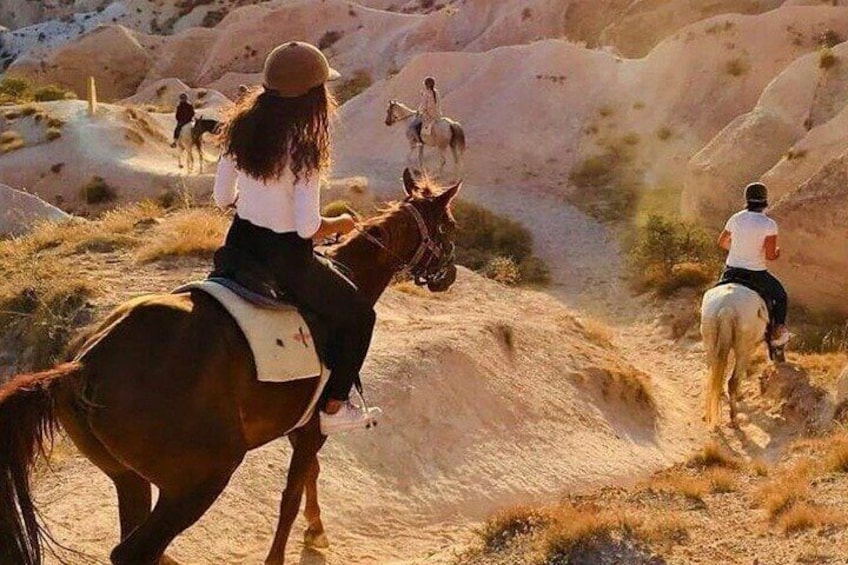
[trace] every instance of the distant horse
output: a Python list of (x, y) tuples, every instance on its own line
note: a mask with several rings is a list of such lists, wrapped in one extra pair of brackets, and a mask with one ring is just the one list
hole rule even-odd
[(194, 151), (196, 150), (199, 156), (199, 173), (203, 174), (203, 168), (204, 156), (202, 148), (202, 142), (203, 134), (208, 133), (217, 133), (220, 127), (220, 122), (212, 119), (205, 119), (201, 116), (195, 120), (191, 128), (183, 127), (177, 142), (179, 153), (178, 160), (180, 168), (183, 168), (183, 156), (185, 155), (189, 172), (193, 171), (194, 163)]
[[(720, 405), (731, 351), (734, 358), (732, 374), (728, 382), (728, 391), (731, 425), (736, 426), (738, 391), (741, 378), (745, 377), (753, 354), (760, 345), (764, 343), (769, 319), (769, 315), (765, 301), (754, 291), (740, 284), (732, 283), (711, 288), (703, 296), (701, 311), (701, 333), (710, 370), (706, 388), (707, 394), (705, 420), (708, 426), (717, 427), (720, 415)], [(784, 356), (783, 348), (774, 348), (769, 351), (772, 358), (780, 360)]]
[(385, 125), (391, 126), (399, 122), (408, 121), (406, 136), (410, 146), (410, 160), (414, 151), (418, 150), (418, 168), (424, 171), (424, 160), (423, 151), (425, 145), (434, 147), (439, 150), (440, 162), (439, 174), (443, 171), (446, 163), (445, 152), (450, 147), (454, 160), (455, 172), (461, 175), (462, 167), (462, 158), (466, 148), (466, 138), (462, 124), (444, 116), (436, 121), (428, 135), (422, 135), (422, 121), (417, 111), (396, 100), (389, 101)]
[[(284, 564), (285, 547), (305, 489), (306, 546), (328, 547), (317, 499), (318, 453), (327, 438), (321, 434), (317, 410), (305, 427), (290, 431), (310, 404), (318, 382), (317, 378), (274, 384), (257, 381), (251, 351), (237, 324), (214, 299), (196, 289), (189, 293), (140, 296), (120, 306), (86, 339), (81, 357), (44, 372), (17, 376), (0, 388), (0, 564), (41, 565), (43, 561), (42, 538), (47, 535), (38, 520), (28, 481), (39, 453), (43, 453), (60, 422), (79, 450), (114, 481), (118, 497), (121, 541), (110, 555), (114, 565), (155, 565), (171, 561), (163, 554), (174, 538), (197, 521), (220, 495), (247, 452), (287, 434), (294, 448), (281, 504), (278, 526), (266, 565)], [(455, 226), (449, 206), (461, 187), (459, 183), (435, 197), (406, 170), (403, 177), (407, 197), (360, 227), (359, 231), (327, 253), (349, 269), (350, 279), (373, 304), (400, 270), (407, 270), (419, 284), (434, 292), (446, 291), (456, 279), (453, 246)], [(159, 488), (159, 497), (151, 513), (151, 482)]]

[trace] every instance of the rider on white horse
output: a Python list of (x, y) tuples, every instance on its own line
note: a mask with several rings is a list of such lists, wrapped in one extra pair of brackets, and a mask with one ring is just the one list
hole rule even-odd
[(422, 144), (424, 137), (430, 135), (433, 125), (442, 117), (441, 102), (439, 91), (435, 87), (435, 79), (432, 77), (427, 77), (424, 81), (424, 88), (420, 94), (420, 101), (418, 109), (418, 113), (422, 123), (420, 131)]
[(746, 209), (731, 216), (719, 238), (719, 245), (729, 251), (725, 270), (722, 276), (722, 282), (739, 282), (762, 294), (769, 307), (773, 328), (770, 338), (772, 346), (777, 347), (785, 346), (791, 335), (786, 326), (788, 296), (780, 281), (767, 271), (767, 262), (780, 258), (780, 249), (777, 242), (778, 232), (778, 224), (764, 213), (768, 203), (768, 194), (766, 186), (760, 183), (752, 183), (745, 188)]
[(176, 148), (182, 128), (193, 121), (195, 116), (195, 111), (193, 105), (188, 102), (188, 96), (185, 92), (179, 95), (179, 103), (176, 109), (175, 115), (177, 123), (174, 133), (172, 148)]

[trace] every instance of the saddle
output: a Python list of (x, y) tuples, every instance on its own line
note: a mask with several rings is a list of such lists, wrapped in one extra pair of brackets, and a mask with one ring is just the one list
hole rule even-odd
[(213, 258), (213, 271), (209, 274), (208, 279), (222, 284), (248, 302), (263, 309), (278, 310), (287, 310), (296, 309), (303, 318), (311, 333), (319, 357), (328, 368), (333, 366), (332, 352), (327, 345), (329, 341), (329, 329), (325, 327), (314, 313), (299, 306), (278, 287), (274, 275), (260, 262), (247, 253), (239, 249), (225, 245), (216, 251)]

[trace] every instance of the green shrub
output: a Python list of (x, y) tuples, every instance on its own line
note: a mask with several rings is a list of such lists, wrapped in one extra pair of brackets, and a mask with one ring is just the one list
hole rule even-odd
[(17, 104), (28, 101), (28, 93), (30, 89), (30, 84), (25, 80), (17, 78), (7, 77), (0, 81), (0, 104)]
[(94, 176), (87, 184), (82, 187), (81, 191), (81, 195), (85, 202), (89, 204), (97, 204), (111, 201), (117, 199), (117, 193), (102, 177)]
[[(456, 238), (457, 263), (486, 274), (487, 267), (491, 265), (496, 258), (507, 259), (517, 268), (520, 281), (525, 284), (543, 284), (548, 282), (550, 277), (549, 271), (543, 261), (532, 254), (533, 246), (532, 235), (525, 227), (514, 221), (495, 214), (480, 206), (461, 200), (456, 200), (453, 207), (453, 214), (459, 226)], [(506, 265), (501, 260), (495, 265)]]
[(73, 92), (56, 85), (48, 85), (34, 89), (32, 96), (35, 101), (44, 102), (71, 99), (76, 99), (77, 95)]
[(632, 271), (639, 285), (646, 289), (653, 289), (663, 293), (671, 293), (679, 289), (688, 287), (703, 288), (717, 277), (722, 265), (721, 253), (713, 238), (702, 229), (694, 225), (657, 214), (651, 214), (645, 225), (638, 230), (635, 243), (630, 250), (629, 260)]
[(518, 284), (521, 280), (521, 274), (517, 265), (511, 258), (505, 257), (495, 257), (486, 264), (481, 273), (488, 278), (505, 285), (514, 286)]
[(635, 214), (639, 197), (644, 188), (641, 172), (634, 167), (634, 150), (639, 137), (628, 134), (621, 139), (605, 140), (605, 149), (602, 154), (590, 156), (574, 168), (569, 175), (569, 181), (577, 189), (569, 198), (576, 206), (590, 215), (603, 221), (616, 221), (629, 218)]

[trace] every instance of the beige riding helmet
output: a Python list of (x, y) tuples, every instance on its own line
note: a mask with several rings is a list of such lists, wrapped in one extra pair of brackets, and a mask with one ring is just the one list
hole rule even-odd
[(327, 59), (319, 49), (312, 45), (304, 42), (293, 41), (276, 47), (268, 56), (265, 62), (263, 74), (264, 87), (279, 96), (290, 98), (299, 97), (307, 94), (310, 90), (327, 82), (337, 79), (341, 76), (338, 72), (330, 67)]

